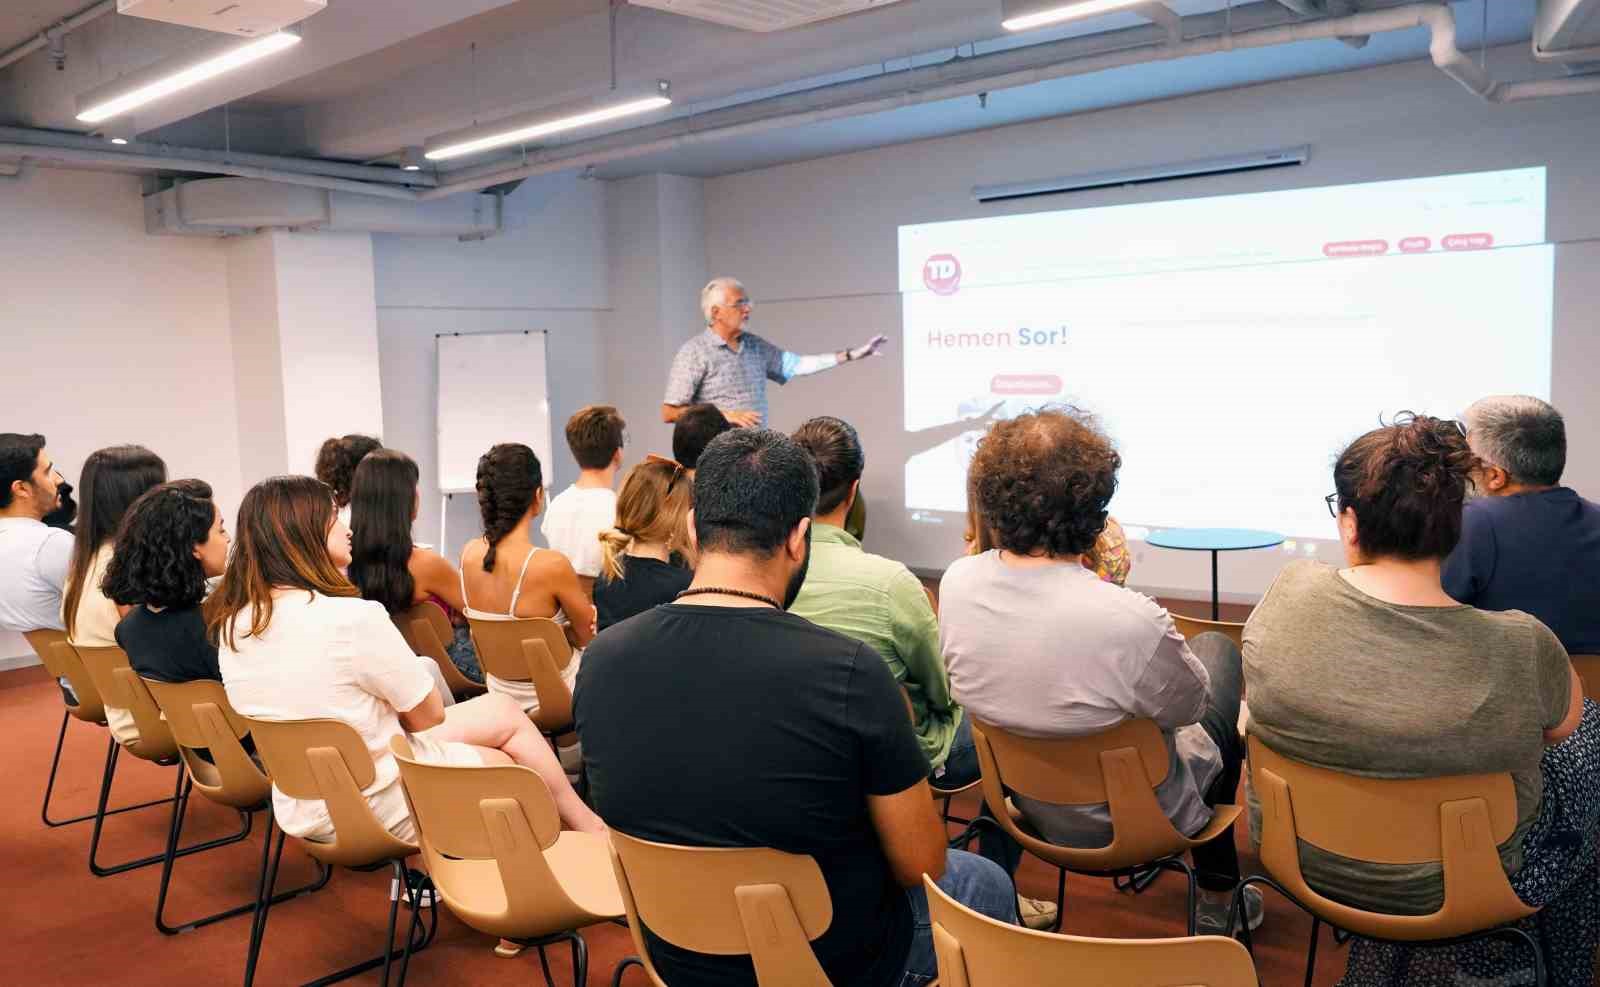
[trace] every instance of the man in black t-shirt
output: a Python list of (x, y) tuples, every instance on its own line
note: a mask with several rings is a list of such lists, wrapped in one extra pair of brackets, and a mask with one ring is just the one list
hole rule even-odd
[[(691, 521), (700, 556), (694, 580), (679, 601), (639, 615), (599, 635), (586, 651), (573, 700), (595, 808), (610, 827), (646, 840), (697, 846), (763, 846), (815, 857), (832, 898), (833, 921), (812, 947), (832, 983), (866, 987), (926, 984), (937, 973), (921, 877), (926, 872), (957, 900), (1000, 920), (1015, 921), (1015, 891), (1003, 869), (975, 855), (949, 850), (926, 783), (927, 768), (897, 685), (879, 655), (858, 642), (786, 613), (804, 579), (818, 478), (808, 457), (793, 441), (774, 431), (740, 429), (715, 438), (698, 461)], [(749, 957), (711, 956), (677, 948), (644, 931), (653, 960), (668, 984), (754, 986)]]

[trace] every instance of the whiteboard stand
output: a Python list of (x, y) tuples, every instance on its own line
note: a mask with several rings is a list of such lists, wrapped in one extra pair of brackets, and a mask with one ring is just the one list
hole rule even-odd
[(441, 496), (440, 525), (440, 533), (438, 546), (441, 554), (447, 551), (446, 531), (447, 521), (448, 505), (450, 501), (451, 494), (444, 492)]

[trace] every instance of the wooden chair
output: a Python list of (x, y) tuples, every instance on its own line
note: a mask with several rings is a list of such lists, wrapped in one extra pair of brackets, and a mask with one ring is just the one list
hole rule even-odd
[(1244, 623), (1239, 622), (1217, 621), (1186, 616), (1169, 612), (1178, 630), (1185, 638), (1189, 639), (1206, 632), (1218, 632), (1228, 636), (1242, 651)]
[[(1279, 755), (1253, 736), (1248, 741), (1252, 781), (1261, 803), (1260, 860), (1267, 875), (1247, 878), (1235, 894), (1233, 907), (1237, 916), (1243, 888), (1255, 882), (1273, 887), (1313, 917), (1305, 983), (1311, 985), (1320, 923), (1370, 939), (1421, 945), (1494, 937), (1524, 942), (1532, 950), (1537, 985), (1546, 983), (1543, 952), (1538, 938), (1511, 924), (1536, 913), (1513, 892), (1496, 848), (1514, 833), (1518, 817), (1515, 789), (1509, 773), (1452, 776), (1422, 779), (1372, 779), (1312, 766)], [(1445, 895), (1440, 909), (1429, 915), (1393, 915), (1366, 910), (1327, 899), (1308, 885), (1301, 870), (1299, 847), (1302, 843), (1354, 860), (1388, 864), (1441, 864)]]
[[(382, 984), (387, 985), (393, 960), (400, 959), (399, 983), (403, 985), (410, 954), (429, 945), (437, 928), (437, 910), (433, 907), (430, 927), (419, 940), (421, 912), (407, 877), (404, 861), (420, 848), (389, 833), (373, 812), (362, 792), (376, 780), (376, 766), (362, 738), (345, 722), (329, 719), (274, 721), (243, 716), (275, 789), (289, 798), (324, 801), (336, 834), (331, 841), (300, 840), (303, 850), (319, 863), (361, 871), (392, 870), (387, 936), (383, 953), (316, 980), (320, 984), (329, 984), (381, 966)], [(286, 834), (280, 830), (271, 863), (257, 892), (259, 905), (247, 955), (244, 987), (252, 985), (263, 940)], [(415, 909), (402, 949), (393, 949), (400, 894), (404, 893)]]
[(576, 984), (587, 983), (587, 947), (577, 929), (622, 918), (623, 907), (604, 836), (563, 830), (551, 793), (535, 771), (516, 765), (470, 767), (435, 765), (417, 761), (405, 736), (391, 739), (424, 860), (433, 885), (451, 911), (472, 929), (537, 948), (547, 982), (553, 987), (544, 948), (566, 940), (571, 944)]
[(1188, 987), (1257, 987), (1258, 981), (1250, 953), (1235, 940), (1219, 936), (1129, 940), (1090, 938), (1040, 932), (999, 922), (976, 912), (951, 899), (924, 874), (941, 987), (1073, 987), (1082, 983), (1101, 987), (1155, 987), (1159, 985), (1184, 985)]
[(1600, 702), (1600, 655), (1571, 655), (1571, 661), (1580, 679), (1585, 697)]
[[(1183, 858), (1183, 853), (1227, 831), (1242, 811), (1235, 805), (1215, 805), (1211, 822), (1191, 839), (1176, 830), (1157, 801), (1155, 789), (1166, 780), (1170, 765), (1168, 749), (1159, 729), (1151, 720), (1130, 719), (1107, 731), (1077, 737), (1045, 739), (1024, 738), (974, 718), (972, 730), (980, 762), (984, 798), (999, 826), (1033, 855), (1058, 868), (1057, 931), (1062, 921), (1066, 872), (1134, 881), (1157, 869), (1177, 870), (1188, 877), (1187, 932), (1195, 935), (1197, 884), (1194, 870)], [(1060, 805), (1108, 804), (1113, 831), (1112, 843), (1098, 849), (1071, 848), (1049, 843), (1031, 831), (1007, 797), (1009, 793)]]
[[(163, 916), (189, 794), (198, 789), (208, 800), (246, 814), (264, 810), (268, 815), (260, 872), (264, 876), (271, 843), (271, 782), (241, 744), (249, 729), (230, 705), (221, 683), (213, 680), (167, 683), (141, 677), (140, 685), (150, 693), (169, 726), (188, 778), (169, 836), (158, 893), (155, 924), (162, 934), (175, 935), (258, 909), (258, 899), (208, 916), (179, 923), (168, 923)], [(310, 884), (276, 895), (274, 903), (321, 889), (331, 876), (331, 869), (318, 863), (319, 877)]]
[(682, 949), (714, 955), (751, 956), (759, 987), (831, 987), (809, 943), (825, 933), (832, 921), (832, 902), (816, 860), (767, 848), (697, 848), (654, 843), (627, 836), (614, 829), (610, 831), (612, 858), (637, 956), (625, 958), (617, 968), (612, 987), (618, 986), (628, 965), (641, 965), (655, 987), (667, 987), (651, 961), (642, 928), (647, 926), (653, 935)]
[(449, 656), (446, 643), (453, 639), (454, 631), (449, 620), (441, 609), (432, 603), (425, 601), (391, 617), (414, 653), (432, 659), (438, 666), (453, 695), (460, 701), (485, 693), (485, 687), (467, 678)]
[(550, 618), (530, 618), (511, 620), (487, 620), (468, 618), (480, 662), (485, 671), (504, 681), (532, 683), (539, 700), (539, 709), (531, 719), (546, 735), (568, 741), (567, 746), (576, 739), (573, 729), (572, 694), (561, 674), (571, 662), (573, 652), (563, 627)]
[[(109, 866), (101, 866), (96, 858), (118, 757), (124, 752), (143, 760), (174, 767), (175, 783), (169, 832), (181, 826), (182, 813), (187, 803), (185, 792), (186, 780), (184, 770), (178, 762), (178, 746), (153, 699), (131, 667), (126, 653), (117, 647), (74, 647), (70, 649), (75, 653), (101, 703), (130, 711), (139, 735), (126, 745), (111, 742), (108, 752), (107, 769), (103, 777), (89, 853), (89, 870), (96, 876), (108, 876), (163, 862), (168, 854), (163, 852)], [(177, 857), (238, 842), (249, 837), (251, 826), (250, 814), (241, 812), (241, 828), (234, 834), (175, 850)]]
[[(49, 811), (69, 720), (75, 719), (92, 726), (106, 728), (104, 709), (99, 693), (62, 630), (37, 629), (24, 632), (23, 636), (51, 676), (58, 680), (65, 679), (72, 692), (71, 698), (64, 689), (62, 695), (64, 709), (40, 814), (45, 825), (53, 828), (85, 822), (140, 809), (168, 804), (172, 799), (163, 798), (57, 820), (50, 817)], [(114, 772), (113, 753), (118, 744), (108, 736), (107, 769), (103, 769), (102, 788), (111, 782), (106, 770)]]

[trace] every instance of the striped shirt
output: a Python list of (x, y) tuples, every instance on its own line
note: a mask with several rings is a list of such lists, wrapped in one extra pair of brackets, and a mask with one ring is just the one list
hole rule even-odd
[(799, 357), (749, 332), (742, 333), (737, 352), (708, 328), (681, 346), (672, 365), (663, 403), (674, 407), (707, 402), (725, 411), (752, 410), (759, 413), (762, 427), (766, 427), (768, 416), (766, 381), (771, 380), (781, 385), (793, 378)]

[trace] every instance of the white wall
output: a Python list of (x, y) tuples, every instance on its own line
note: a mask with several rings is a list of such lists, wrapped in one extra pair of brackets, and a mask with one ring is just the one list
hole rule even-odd
[[(165, 459), (172, 477), (198, 477), (211, 483), (230, 517), (244, 489), (235, 412), (236, 394), (226, 257), (220, 243), (208, 240), (146, 236), (137, 178), (101, 173), (29, 170), (18, 180), (0, 179), (0, 210), (7, 249), (0, 270), (0, 391), (9, 396), (3, 430), (45, 433), (52, 454), (69, 480), (76, 481), (84, 458), (96, 448), (123, 443), (146, 444)], [(21, 638), (0, 637), (0, 658), (27, 653)]]
[[(1572, 445), (1568, 481), (1592, 497), (1600, 494), (1600, 395), (1585, 369), (1600, 363), (1600, 334), (1593, 329), (1600, 293), (1600, 251), (1592, 241), (1600, 236), (1600, 199), (1593, 188), (1600, 151), (1600, 96), (1501, 106), (1483, 104), (1425, 63), (1411, 63), (1170, 100), (793, 164), (706, 181), (707, 250), (712, 270), (742, 277), (757, 305), (752, 327), (794, 350), (817, 351), (843, 346), (880, 329), (897, 338), (901, 322), (896, 278), (897, 226), (911, 223), (1537, 165), (1549, 167), (1549, 236), (1558, 246), (1554, 399), (1567, 415)], [(824, 411), (854, 421), (864, 432), (873, 548), (913, 560), (927, 554), (928, 530), (904, 520), (900, 444), (904, 386), (893, 342), (889, 358), (771, 391), (772, 421), (783, 429)], [(971, 186), (1301, 144), (1314, 145), (1310, 163), (1299, 168), (986, 205), (971, 199)], [(1209, 586), (1208, 560), (1199, 554), (1144, 549), (1133, 578), (1155, 589)], [(1260, 592), (1282, 559), (1273, 553), (1244, 553), (1223, 562), (1224, 587), (1242, 601)], [(1532, 72), (1521, 48), (1491, 51), (1491, 68), (1512, 79)], [(936, 536), (947, 556), (959, 550), (955, 531)]]
[[(581, 406), (604, 400), (601, 342), (609, 307), (605, 185), (565, 176), (551, 176), (526, 182), (505, 200), (505, 233), (481, 242), (389, 236), (373, 236), (385, 444), (411, 454), (421, 469), (421, 509), (414, 531), (419, 542), (435, 543), (439, 532), (435, 426), (436, 396), (436, 333), (547, 330), (551, 416), (556, 462), (544, 465), (547, 485), (557, 492), (576, 478), (577, 468), (560, 432), (567, 418)], [(481, 532), (477, 506), (470, 494), (451, 498), (445, 554), (455, 558), (463, 541)], [(508, 422), (508, 438), (516, 424)]]

